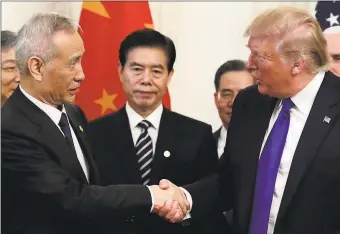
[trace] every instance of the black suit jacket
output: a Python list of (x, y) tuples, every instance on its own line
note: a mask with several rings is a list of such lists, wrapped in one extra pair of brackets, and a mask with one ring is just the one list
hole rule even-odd
[(219, 129), (214, 132), (214, 136), (217, 143), (220, 136), (221, 130), (222, 127), (219, 128)]
[[(179, 186), (194, 183), (190, 186), (185, 187), (192, 196), (194, 201), (198, 196), (206, 194), (201, 202), (193, 202), (192, 219), (184, 226), (181, 224), (171, 224), (167, 222), (155, 215), (151, 215), (146, 219), (142, 219), (135, 217), (126, 220), (122, 220), (115, 222), (108, 220), (102, 225), (104, 232), (111, 233), (115, 231), (119, 233), (209, 233), (225, 233), (223, 227), (224, 218), (221, 212), (216, 212), (212, 207), (209, 191), (201, 190), (217, 170), (217, 164), (218, 160), (215, 141), (212, 132), (211, 126), (202, 122), (189, 118), (168, 110), (164, 108), (161, 118), (151, 174), (151, 179), (150, 184), (154, 184), (158, 185), (161, 179), (168, 179)], [(141, 184), (141, 176), (138, 165), (137, 158), (128, 118), (125, 107), (124, 107), (117, 112), (106, 116), (89, 123), (87, 130), (90, 139), (95, 153), (95, 160), (98, 166), (103, 185), (122, 184)], [(169, 157), (164, 157), (164, 153), (167, 149), (172, 155)], [(218, 221), (222, 221), (220, 226)]]
[[(1, 110), (2, 114), (1, 122), (2, 164), (2, 233), (42, 233), (46, 234), (77, 233), (96, 233), (92, 225), (95, 220), (106, 216), (113, 219), (142, 213), (148, 216), (151, 206), (151, 197), (147, 187), (143, 186), (122, 185), (118, 186), (104, 187), (95, 186), (88, 183), (75, 153), (70, 148), (60, 130), (46, 114), (23, 95), (19, 87), (7, 101)], [(99, 183), (98, 173), (84, 135), (79, 126), (86, 127), (86, 119), (78, 107), (71, 105), (65, 105), (70, 122), (79, 142), (90, 169), (90, 183)]]
[[(274, 234), (333, 234), (340, 222), (340, 96), (340, 79), (328, 71), (318, 92), (296, 149), (285, 188), (276, 223)], [(247, 234), (250, 222), (256, 175), (258, 160), (262, 143), (277, 99), (262, 95), (258, 91), (255, 85), (239, 93), (233, 105), (233, 115), (228, 130), (228, 137), (224, 153), (225, 156), (221, 173), (221, 187), (224, 191), (226, 202), (234, 208), (234, 225), (235, 233), (242, 234)], [(323, 120), (326, 115), (332, 120), (328, 123)]]

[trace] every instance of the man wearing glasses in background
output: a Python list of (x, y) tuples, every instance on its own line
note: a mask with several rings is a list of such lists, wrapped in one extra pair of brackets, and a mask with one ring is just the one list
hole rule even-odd
[(20, 76), (16, 64), (14, 51), (14, 47), (16, 40), (16, 33), (9, 31), (1, 31), (1, 107), (12, 94), (17, 87), (20, 80)]
[(230, 60), (225, 63), (219, 67), (215, 75), (215, 80), (214, 80), (216, 91), (214, 94), (215, 104), (216, 106), (223, 125), (214, 133), (217, 142), (218, 152), (219, 158), (223, 153), (224, 149), (226, 140), (227, 132), (228, 127), (232, 113), (232, 108), (234, 100), (236, 96), (240, 90), (252, 85), (255, 83), (253, 78), (248, 71), (245, 62), (241, 60)]

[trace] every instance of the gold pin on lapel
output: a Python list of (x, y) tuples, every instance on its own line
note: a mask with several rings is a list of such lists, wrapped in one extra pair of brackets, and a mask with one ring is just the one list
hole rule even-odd
[(80, 131), (83, 132), (83, 130), (82, 126), (79, 126)]

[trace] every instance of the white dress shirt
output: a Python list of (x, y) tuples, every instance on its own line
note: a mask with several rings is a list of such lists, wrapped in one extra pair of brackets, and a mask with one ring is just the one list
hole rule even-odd
[[(277, 217), (285, 188), (294, 154), (304, 127), (318, 91), (324, 78), (325, 72), (319, 72), (308, 85), (304, 87), (301, 91), (291, 98), (292, 102), (294, 103), (294, 107), (290, 111), (290, 123), (287, 137), (279, 167), (275, 186), (271, 208), (267, 234), (273, 234)], [(282, 108), (282, 100), (279, 100), (276, 105), (272, 114), (269, 124), (262, 146), (260, 155), (269, 134)]]
[(218, 157), (220, 158), (222, 155), (223, 154), (226, 142), (227, 134), (227, 130), (223, 125), (221, 128), (220, 135), (218, 139)]
[(130, 105), (127, 102), (126, 107), (126, 111), (128, 118), (130, 126), (134, 144), (135, 145), (143, 129), (137, 126), (141, 121), (145, 120), (149, 121), (152, 125), (152, 126), (148, 128), (148, 132), (151, 138), (153, 147), (153, 155), (155, 152), (155, 150), (158, 134), (160, 122), (163, 110), (163, 105), (160, 105), (148, 116), (145, 119), (132, 109)]
[[(22, 93), (32, 102), (39, 108), (47, 114), (55, 124), (63, 135), (64, 135), (59, 125), (59, 122), (61, 118), (62, 112), (64, 112), (68, 118), (64, 105), (63, 106), (63, 110), (61, 111), (56, 108), (52, 106), (42, 102), (29, 94), (19, 85), (19, 87)], [(89, 182), (89, 179), (88, 166), (77, 138), (72, 128), (69, 123), (70, 128), (77, 157), (86, 177)]]
[[(162, 116), (163, 110), (163, 106), (162, 104), (157, 107), (150, 115), (145, 118), (144, 118), (140, 115), (134, 110), (132, 108), (127, 101), (126, 106), (126, 110), (133, 139), (134, 145), (135, 145), (142, 131), (141, 127), (136, 126), (143, 120), (148, 120), (152, 125), (152, 126), (148, 128), (148, 132), (151, 138), (153, 147), (153, 156), (154, 154), (156, 149), (156, 145), (159, 129), (160, 121)], [(184, 220), (189, 218), (191, 217), (190, 212), (192, 208), (193, 203), (192, 198), (189, 192), (185, 189), (181, 187), (180, 188), (185, 194), (188, 201), (190, 205), (190, 208), (185, 217)], [(148, 186), (152, 199), (152, 204), (151, 211), (153, 210), (154, 204), (154, 198), (150, 188)]]

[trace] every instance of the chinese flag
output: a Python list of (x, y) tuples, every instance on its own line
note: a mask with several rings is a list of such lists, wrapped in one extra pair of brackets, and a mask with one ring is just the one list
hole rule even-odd
[[(81, 86), (79, 91), (76, 96), (76, 104), (80, 106), (84, 111), (88, 120), (92, 120), (101, 116), (117, 110), (125, 104), (126, 100), (117, 71), (119, 58), (119, 46), (122, 40), (130, 33), (135, 30), (146, 28), (153, 28), (153, 24), (148, 2), (145, 1), (141, 2), (83, 2), (81, 14), (79, 23), (81, 28), (79, 32), (83, 39), (85, 50), (86, 51), (82, 60), (83, 69), (86, 77)], [(170, 108), (170, 98), (167, 92), (162, 103), (168, 108)]]

